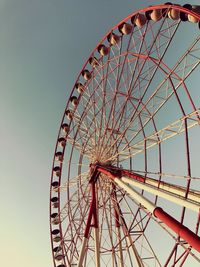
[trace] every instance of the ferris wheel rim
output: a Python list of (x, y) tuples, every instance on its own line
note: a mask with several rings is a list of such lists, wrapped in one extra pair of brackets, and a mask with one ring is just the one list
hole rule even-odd
[[(126, 22), (126, 21), (130, 20), (131, 17), (136, 15), (140, 12), (145, 12), (147, 11), (161, 9), (166, 8), (170, 9), (173, 6), (174, 9), (184, 12), (186, 12), (191, 15), (194, 16), (196, 16), (200, 21), (200, 15), (190, 10), (189, 11), (186, 9), (182, 7), (173, 5), (155, 5), (157, 6), (145, 8), (135, 12), (131, 14), (126, 18), (119, 23), (108, 32), (103, 38), (100, 42), (95, 48), (90, 55), (88, 59), (84, 65), (76, 81), (71, 93), (65, 110), (70, 110), (70, 99), (73, 97), (74, 93), (77, 83), (78, 83), (83, 71), (87, 65), (91, 57), (93, 57), (99, 46), (100, 45), (104, 42), (110, 33), (117, 29), (121, 24)], [(61, 124), (58, 136), (57, 143), (54, 155), (54, 163), (55, 161), (55, 155), (57, 150), (58, 140), (60, 138), (60, 134), (62, 127), (64, 120), (65, 122), (65, 117), (66, 113), (64, 112), (63, 118)], [(59, 226), (60, 233), (62, 233), (62, 230), (61, 223), (60, 221)], [(53, 181), (53, 170), (52, 168), (52, 174), (51, 185)], [(60, 197), (60, 192), (58, 192), (58, 197)], [(58, 208), (58, 213), (60, 213), (60, 208)], [(61, 163), (61, 171), (62, 169), (62, 164), (64, 163)], [(50, 204), (50, 211), (51, 209), (51, 202)], [(82, 162), (81, 158), (80, 160), (79, 158), (80, 162)], [(54, 167), (55, 167), (53, 162), (53, 169)], [(52, 241), (52, 237), (51, 235), (51, 239)], [(81, 98), (81, 93), (80, 96)], [(52, 190), (52, 185), (51, 188)], [(64, 250), (63, 253), (64, 255)], [(52, 243), (53, 244), (53, 240)], [(52, 246), (53, 249), (53, 245)]]

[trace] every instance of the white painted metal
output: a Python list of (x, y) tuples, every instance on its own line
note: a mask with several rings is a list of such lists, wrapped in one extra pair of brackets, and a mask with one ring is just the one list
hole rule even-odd
[[(145, 207), (152, 215), (156, 207), (152, 202), (147, 199), (142, 195), (137, 192), (131, 187), (125, 183), (119, 178), (115, 178), (114, 181), (117, 185), (123, 189), (137, 202)], [(140, 257), (134, 244), (130, 235), (125, 236), (128, 240), (129, 246), (132, 248), (134, 256), (135, 256), (136, 264), (137, 267), (144, 267), (144, 265)], [(123, 224), (123, 221), (121, 221), (121, 224)]]
[(153, 214), (153, 212), (156, 207), (154, 204), (142, 195), (140, 194), (136, 191), (130, 186), (125, 183), (118, 178), (115, 178), (114, 180), (116, 183), (117, 184), (122, 188), (137, 202), (144, 206), (147, 210)]
[[(131, 234), (127, 234), (126, 233), (126, 237), (128, 245), (132, 250), (133, 254), (133, 257), (134, 255), (132, 262), (133, 260), (134, 266), (139, 267), (144, 267), (144, 266), (141, 259), (139, 255), (132, 239), (130, 235)], [(120, 247), (121, 243), (120, 241), (119, 247), (119, 251), (120, 265), (121, 263), (120, 267), (124, 267), (123, 260), (122, 249)], [(119, 218), (119, 219), (121, 223), (122, 226), (123, 224), (126, 229), (126, 232), (128, 233), (128, 230), (126, 225), (124, 225), (124, 221), (122, 219), (120, 215)], [(118, 233), (117, 231), (119, 239), (121, 238), (120, 229), (118, 226)]]
[(141, 259), (133, 242), (129, 234), (128, 237), (127, 235), (129, 245), (132, 249), (134, 256), (135, 256), (136, 264), (137, 267), (144, 267), (144, 264), (143, 264)]
[[(186, 189), (182, 187), (179, 187), (175, 185), (166, 183), (161, 181), (160, 183), (159, 181), (159, 188), (178, 195), (184, 197), (186, 193)], [(200, 202), (200, 192), (198, 193), (194, 191), (189, 191), (188, 194), (187, 198), (193, 201)], [(158, 187), (158, 181), (150, 178), (146, 178), (145, 181), (145, 183), (153, 186)]]
[(117, 232), (119, 244), (119, 249), (118, 253), (119, 259), (119, 267), (124, 267), (123, 263), (123, 259), (122, 246), (121, 235), (120, 231), (120, 227), (115, 227), (117, 228)]
[(83, 239), (82, 246), (78, 261), (77, 266), (78, 267), (82, 267), (83, 262), (85, 255), (85, 250), (88, 240), (85, 236)]
[(152, 186), (127, 177), (121, 177), (122, 181), (129, 184), (133, 186), (144, 190), (157, 196), (161, 197), (178, 205), (183, 206), (192, 210), (196, 212), (199, 212), (200, 208), (200, 205), (199, 205), (188, 200), (183, 198), (183, 197), (175, 195), (174, 193), (165, 191), (163, 190)]
[(99, 241), (99, 228), (94, 227), (94, 233), (95, 249), (95, 263), (96, 263), (95, 267), (100, 267), (100, 256)]

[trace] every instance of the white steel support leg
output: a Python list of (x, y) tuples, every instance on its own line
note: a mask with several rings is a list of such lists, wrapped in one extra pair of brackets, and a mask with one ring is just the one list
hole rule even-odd
[(142, 195), (135, 191), (135, 190), (125, 183), (118, 178), (115, 178), (114, 182), (115, 182), (122, 188), (139, 203), (140, 203), (147, 208), (147, 210), (153, 214), (153, 212), (156, 207), (152, 202), (147, 199)]
[(99, 240), (99, 228), (96, 228), (95, 226), (94, 230), (94, 234), (95, 248), (95, 263), (96, 263), (95, 267), (100, 267), (100, 255)]
[(78, 262), (77, 267), (82, 267), (83, 261), (85, 256), (86, 246), (88, 242), (88, 240), (85, 236), (83, 239), (82, 246), (80, 253)]
[[(159, 188), (165, 190), (169, 192), (174, 193), (180, 196), (185, 197), (186, 193), (186, 188), (182, 187), (179, 187), (175, 185), (160, 181), (160, 182), (157, 181), (157, 180), (150, 178), (145, 178), (145, 184), (151, 185), (157, 187), (158, 187), (158, 182), (159, 184)], [(187, 199), (198, 202), (200, 202), (200, 192), (199, 192), (192, 190), (188, 192)]]
[[(139, 188), (155, 195), (161, 197), (178, 205), (183, 206), (192, 210), (199, 213), (200, 207), (199, 205), (188, 200), (171, 192), (168, 192), (158, 188), (156, 188), (145, 183), (140, 182), (136, 180), (126, 177), (122, 177), (121, 179), (122, 181), (131, 185), (135, 187)], [(200, 202), (200, 199), (199, 200)]]
[(119, 259), (120, 262), (119, 267), (124, 267), (123, 262), (123, 258), (122, 247), (121, 236), (120, 227), (115, 227), (117, 228), (117, 232), (119, 243), (119, 249), (118, 253)]
[(136, 247), (135, 249), (135, 245), (134, 245), (130, 236), (129, 234), (127, 237), (128, 238), (128, 242), (131, 247), (133, 251), (134, 257), (135, 255), (136, 262), (138, 267), (144, 267), (144, 266), (138, 253)]
[[(123, 220), (120, 214), (119, 214), (119, 218), (121, 225), (124, 225), (126, 233), (125, 234), (127, 241), (129, 247), (132, 248), (133, 253), (134, 257), (134, 263), (135, 265), (133, 266), (140, 267), (144, 267), (144, 266), (140, 257), (135, 246), (131, 237), (129, 233), (128, 232), (127, 226), (123, 217)], [(124, 266), (123, 263), (122, 261), (122, 266)], [(119, 209), (118, 210), (118, 214), (119, 212), (120, 213)], [(121, 259), (123, 260), (123, 256)]]

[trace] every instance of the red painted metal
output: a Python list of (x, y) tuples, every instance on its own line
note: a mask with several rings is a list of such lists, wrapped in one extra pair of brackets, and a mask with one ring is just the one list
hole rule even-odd
[(117, 212), (116, 208), (114, 208), (115, 218), (115, 225), (116, 227), (120, 227), (119, 218), (119, 216)]
[(144, 183), (145, 181), (145, 177), (144, 177), (141, 175), (139, 175), (135, 173), (131, 172), (127, 170), (122, 170), (122, 176), (127, 176), (136, 180)]
[(96, 196), (95, 184), (94, 181), (91, 185), (92, 189), (92, 195), (93, 211), (93, 227), (98, 228), (98, 225), (97, 212)]
[(84, 237), (88, 238), (91, 225), (92, 218), (93, 214), (93, 200), (91, 203), (88, 217), (85, 230), (84, 235)]
[(115, 169), (117, 170), (113, 169), (109, 170), (110, 169), (101, 166), (97, 166), (97, 170), (102, 173), (113, 179), (118, 178), (122, 177), (121, 176), (121, 170), (119, 169)]
[[(92, 199), (91, 201), (89, 213), (87, 221), (85, 230), (84, 235), (85, 238), (88, 238), (89, 236), (89, 234), (91, 226), (96, 227), (94, 228), (98, 228), (97, 212), (96, 205), (96, 196), (95, 183), (93, 180), (91, 183)], [(93, 220), (93, 225), (92, 222), (92, 218)]]
[(200, 252), (200, 237), (198, 236), (189, 229), (175, 219), (164, 211), (159, 207), (157, 207), (154, 211), (154, 215), (158, 218), (163, 222), (175, 232), (182, 238), (186, 241), (195, 249), (199, 252)]
[(107, 167), (97, 165), (97, 170), (102, 173), (113, 179), (122, 177), (123, 176), (127, 176), (134, 179), (139, 181), (141, 182), (145, 182), (145, 178), (141, 175), (131, 172), (130, 171), (117, 168)]
[(115, 222), (115, 226), (119, 228), (120, 227), (119, 216), (119, 211), (117, 211), (117, 203), (118, 205), (117, 201), (116, 190), (116, 186), (113, 184), (112, 188), (113, 187), (112, 195), (114, 210)]

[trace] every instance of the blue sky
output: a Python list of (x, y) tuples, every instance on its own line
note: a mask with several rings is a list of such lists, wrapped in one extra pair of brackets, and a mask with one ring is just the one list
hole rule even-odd
[[(46, 267), (52, 266), (49, 232), (49, 185), (53, 154), (61, 118), (69, 93), (78, 74), (89, 54), (106, 32), (119, 21), (132, 12), (147, 5), (155, 4), (159, 1), (103, 0), (99, 1), (95, 0), (0, 0), (0, 89), (1, 95), (0, 100), (1, 136), (0, 145), (1, 149), (0, 200), (1, 224), (0, 233), (1, 239), (0, 262), (3, 267), (30, 265), (29, 267), (41, 266)], [(180, 0), (179, 3), (186, 3)]]

